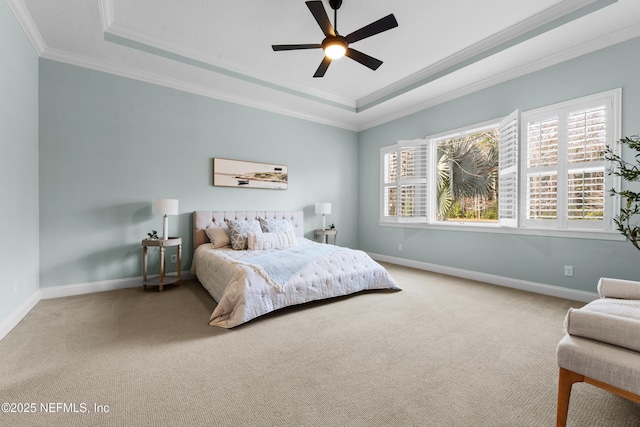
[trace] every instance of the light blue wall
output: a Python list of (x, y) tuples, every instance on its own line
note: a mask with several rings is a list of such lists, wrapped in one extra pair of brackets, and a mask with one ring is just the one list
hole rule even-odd
[[(41, 286), (46, 287), (141, 276), (141, 241), (152, 228), (161, 231), (162, 218), (151, 214), (150, 205), (153, 198), (167, 197), (179, 199), (180, 216), (169, 217), (170, 235), (182, 235), (185, 266), (191, 263), (191, 212), (195, 210), (304, 209), (306, 237), (313, 238), (312, 230), (321, 226), (321, 218), (314, 214), (313, 203), (328, 201), (334, 205), (328, 220), (339, 227), (339, 244), (355, 247), (357, 243), (357, 133), (322, 125), (47, 60), (40, 60), (40, 228)], [(285, 191), (212, 187), (212, 157), (218, 157), (284, 164), (289, 166), (289, 189)]]
[(0, 322), (4, 320), (38, 289), (39, 252), (38, 215), (38, 56), (5, 2), (0, 2), (0, 201), (0, 234), (2, 238), (0, 249)]
[[(623, 135), (639, 134), (640, 130), (640, 55), (640, 38), (528, 75), (359, 133), (359, 173), (360, 191), (359, 214), (359, 248), (375, 253), (512, 278), (594, 292), (598, 278), (605, 276), (640, 280), (640, 271), (637, 267), (640, 253), (628, 242), (538, 237), (531, 236), (433, 230), (405, 229), (379, 227), (379, 148), (403, 139), (410, 139), (437, 133), (505, 116), (517, 108), (522, 111), (620, 87), (623, 89)], [(564, 277), (564, 265), (574, 265), (574, 277)], [(403, 243), (403, 252), (398, 251), (399, 243)]]
[[(305, 209), (307, 237), (321, 223), (311, 207), (318, 201), (333, 202), (333, 212), (328, 220), (339, 226), (339, 243), (376, 253), (593, 292), (598, 276), (640, 278), (634, 266), (640, 254), (627, 242), (618, 242), (430, 230), (384, 228), (378, 226), (379, 148), (401, 139), (414, 138), (506, 115), (516, 108), (525, 110), (618, 87), (623, 87), (623, 134), (640, 132), (640, 81), (637, 76), (639, 40), (631, 41), (362, 132), (356, 133), (63, 64), (38, 58), (4, 2), (0, 8), (1, 96), (0, 141), (4, 154), (0, 159), (1, 197), (9, 207), (1, 210), (4, 242), (1, 247), (0, 320), (4, 319), (39, 288), (140, 276), (140, 241), (150, 229), (160, 229), (161, 218), (150, 214), (150, 200), (156, 197), (179, 198), (181, 215), (170, 218), (171, 233), (184, 237), (185, 269), (191, 262), (191, 211), (201, 209)], [(211, 186), (211, 160), (213, 156), (288, 164), (291, 184), (288, 191), (221, 188)], [(562, 266), (574, 265), (575, 277), (565, 279)], [(403, 243), (404, 252), (397, 252), (398, 243)]]

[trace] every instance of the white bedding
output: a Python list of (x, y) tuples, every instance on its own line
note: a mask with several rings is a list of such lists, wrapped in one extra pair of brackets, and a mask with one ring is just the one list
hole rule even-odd
[[(361, 251), (321, 244), (299, 237), (297, 246), (284, 249), (253, 251), (224, 248), (214, 249), (210, 243), (203, 244), (197, 247), (194, 255), (193, 268), (198, 279), (218, 303), (210, 318), (210, 325), (230, 328), (277, 309), (306, 302), (350, 294), (368, 289), (400, 289), (385, 269)], [(286, 272), (272, 270), (271, 258), (278, 257), (289, 259), (297, 256), (301, 259), (300, 264), (287, 263)], [(309, 254), (319, 255), (312, 261)], [(258, 259), (267, 263), (258, 265)]]

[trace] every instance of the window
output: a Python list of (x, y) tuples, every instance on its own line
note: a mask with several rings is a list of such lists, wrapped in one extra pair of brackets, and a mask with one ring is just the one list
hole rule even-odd
[(613, 202), (606, 192), (613, 187), (612, 177), (607, 174), (603, 150), (618, 139), (618, 109), (620, 90), (593, 96), (524, 113), (522, 117), (526, 150), (523, 168), (524, 179), (520, 186), (525, 196), (522, 223), (527, 227), (565, 229), (591, 229), (606, 230), (610, 228), (613, 211)]
[(515, 183), (515, 169), (517, 154), (517, 111), (502, 122), (490, 122), (425, 139), (406, 141), (381, 149), (382, 191), (381, 217), (383, 222), (441, 223), (507, 225), (504, 221), (511, 217), (515, 222), (515, 194), (517, 190)]
[(460, 221), (481, 223), (498, 223), (498, 154), (499, 130), (498, 125), (494, 124), (484, 129), (475, 129), (455, 135), (434, 139), (433, 143), (437, 145), (437, 166), (436, 183), (437, 197), (436, 217), (437, 221)]
[(427, 183), (428, 153), (426, 144), (424, 140), (416, 140), (414, 141), (402, 141), (390, 148), (384, 149), (381, 157), (383, 172), (383, 216), (385, 221), (404, 222), (426, 222), (427, 208)]
[(419, 222), (435, 225), (451, 225), (493, 227), (509, 227), (566, 230), (611, 230), (614, 200), (608, 196), (608, 189), (614, 186), (602, 153), (605, 147), (619, 139), (619, 110), (621, 90), (612, 91), (523, 113), (516, 111), (499, 122), (490, 122), (417, 140), (403, 141), (381, 149), (381, 223)]

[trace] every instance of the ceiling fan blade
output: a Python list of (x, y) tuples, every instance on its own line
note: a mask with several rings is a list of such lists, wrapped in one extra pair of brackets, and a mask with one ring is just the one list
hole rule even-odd
[(322, 1), (307, 1), (306, 4), (326, 37), (335, 36), (335, 31), (331, 23), (324, 7)]
[(383, 62), (377, 59), (349, 47), (344, 55), (350, 58), (375, 71)]
[(296, 50), (305, 49), (309, 49), (322, 48), (322, 44), (292, 44), (290, 45), (272, 45), (272, 49), (275, 51)]
[(323, 77), (332, 60), (329, 58), (325, 56), (323, 60), (313, 76), (314, 78)]
[(384, 17), (351, 33), (345, 37), (347, 43), (353, 43), (363, 39), (391, 29), (397, 27), (398, 23), (394, 15), (390, 13), (390, 15)]

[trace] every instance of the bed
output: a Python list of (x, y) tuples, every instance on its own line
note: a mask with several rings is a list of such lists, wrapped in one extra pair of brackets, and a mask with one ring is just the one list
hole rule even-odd
[(217, 303), (208, 323), (213, 326), (231, 328), (278, 309), (307, 302), (351, 294), (365, 290), (382, 289), (401, 290), (385, 269), (362, 251), (318, 243), (304, 238), (303, 211), (194, 211), (193, 216), (193, 238), (194, 252), (192, 272)]

